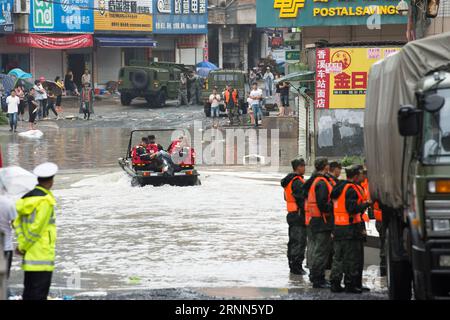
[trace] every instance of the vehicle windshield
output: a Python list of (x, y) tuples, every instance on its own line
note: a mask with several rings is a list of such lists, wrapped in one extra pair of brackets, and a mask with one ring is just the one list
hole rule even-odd
[(423, 162), (427, 164), (450, 164), (450, 144), (449, 146), (450, 138), (450, 89), (446, 89), (444, 90), (439, 90), (438, 94), (445, 98), (445, 104), (439, 112), (434, 113), (424, 112), (423, 132)]

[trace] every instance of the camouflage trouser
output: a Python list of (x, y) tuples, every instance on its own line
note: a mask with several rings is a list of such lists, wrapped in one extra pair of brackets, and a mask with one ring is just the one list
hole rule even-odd
[(306, 228), (307, 236), (307, 259), (306, 264), (307, 268), (311, 268), (313, 259), (314, 241), (314, 236), (312, 232), (310, 227), (307, 226)]
[(289, 265), (291, 271), (296, 271), (302, 268), (302, 264), (305, 256), (306, 242), (306, 230), (305, 226), (301, 224), (299, 215), (295, 213), (288, 213), (287, 218), (287, 222), (289, 226), (289, 238), (287, 254)]
[(325, 279), (325, 271), (330, 254), (332, 241), (331, 238), (331, 231), (321, 232), (313, 233), (314, 240), (313, 259), (310, 271), (310, 280), (314, 283), (322, 283)]
[(385, 231), (386, 233), (385, 227), (384, 227), (382, 222), (377, 221), (376, 224), (376, 228), (379, 234), (380, 246), (380, 270), (386, 271), (386, 262), (385, 243)]
[(231, 125), (236, 124), (240, 124), (239, 109), (235, 106), (228, 108), (228, 115), (230, 122)]
[(179, 89), (178, 94), (178, 106), (184, 105), (188, 105), (187, 90), (188, 89)]
[(342, 280), (343, 275), (345, 275), (344, 282), (346, 287), (357, 286), (359, 281), (360, 267), (360, 244), (362, 244), (362, 240), (351, 239), (353, 240), (334, 240), (334, 254), (331, 272), (330, 279), (332, 283), (340, 284)]

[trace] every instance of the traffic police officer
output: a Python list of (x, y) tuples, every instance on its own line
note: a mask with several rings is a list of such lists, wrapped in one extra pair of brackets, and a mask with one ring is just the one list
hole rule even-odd
[(362, 174), (362, 172), (358, 166), (353, 166), (350, 168), (346, 169), (347, 181), (343, 181), (333, 188), (331, 195), (334, 206), (334, 227), (333, 231), (334, 241), (334, 254), (330, 278), (332, 292), (342, 292), (341, 281), (344, 273), (345, 292), (362, 293), (361, 282), (362, 282), (361, 261), (363, 261), (361, 248), (363, 243), (363, 235), (361, 232), (362, 215), (370, 205), (370, 202), (366, 201), (363, 188), (359, 185)]
[(303, 176), (305, 172), (305, 163), (304, 159), (296, 159), (291, 162), (293, 170), (294, 171), (281, 180), (281, 185), (284, 189), (284, 196), (287, 206), (287, 222), (289, 226), (289, 238), (287, 254), (291, 273), (301, 275), (307, 274), (302, 267), (302, 264), (305, 256), (306, 242), (305, 211), (305, 198), (303, 188), (305, 181)]
[(54, 266), (55, 255), (56, 233), (55, 215), (54, 208), (56, 204), (55, 198), (50, 190), (53, 186), (54, 178), (58, 170), (57, 164), (48, 162), (37, 166), (33, 172), (38, 178), (38, 185), (30, 192), (16, 202), (16, 208), (18, 215), (14, 222), (17, 238), (18, 246), (16, 252), (23, 256), (22, 267), (25, 273), (24, 278), (24, 283), (23, 300), (46, 300), (49, 292)]

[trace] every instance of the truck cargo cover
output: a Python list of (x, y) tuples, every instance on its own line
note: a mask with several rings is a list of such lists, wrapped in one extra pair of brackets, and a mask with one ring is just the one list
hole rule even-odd
[[(397, 114), (400, 107), (408, 104), (416, 106), (415, 91), (420, 79), (434, 70), (443, 68), (450, 64), (450, 32), (411, 42), (405, 45), (401, 51), (374, 64), (369, 71), (369, 79), (366, 97), (366, 106), (364, 120), (364, 131), (365, 151), (372, 199), (378, 199), (385, 205), (395, 208), (402, 208), (402, 161), (404, 138), (399, 135), (397, 120)], [(406, 164), (410, 159), (411, 155), (408, 151), (405, 160)]]

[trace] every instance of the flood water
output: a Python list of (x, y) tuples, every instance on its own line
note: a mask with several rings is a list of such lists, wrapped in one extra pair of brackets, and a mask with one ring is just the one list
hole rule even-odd
[[(277, 172), (260, 172), (250, 169), (216, 168), (200, 167), (202, 186), (183, 188), (170, 186), (134, 188), (130, 186), (130, 178), (118, 168), (117, 158), (124, 156), (127, 149), (130, 129), (121, 128), (59, 128), (49, 123), (45, 129), (43, 138), (35, 140), (0, 133), (0, 139), (5, 165), (19, 165), (29, 170), (46, 160), (56, 162), (62, 170), (57, 177), (54, 193), (58, 203), (56, 210), (58, 233), (56, 270), (53, 281), (53, 290), (81, 292), (86, 291), (97, 291), (180, 288), (258, 287), (281, 288), (310, 287), (306, 277), (290, 277), (286, 259), (287, 228), (283, 195), (279, 182), (284, 174)], [(11, 288), (21, 288), (22, 275), (17, 255), (12, 270)], [(365, 273), (374, 292), (384, 292), (382, 281), (370, 270)]]

